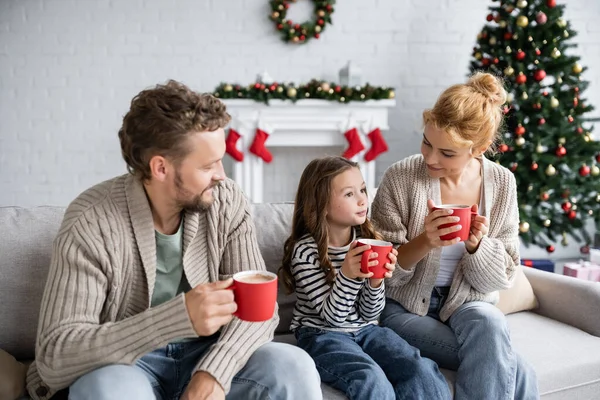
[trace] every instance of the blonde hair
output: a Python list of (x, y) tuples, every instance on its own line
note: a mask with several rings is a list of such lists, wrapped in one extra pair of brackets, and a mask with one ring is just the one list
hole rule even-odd
[(436, 128), (447, 132), (451, 142), (460, 147), (471, 147), (477, 149), (487, 147), (491, 141), (491, 145), (488, 150), (494, 151), (496, 141), (503, 123), (503, 112), (502, 107), (507, 99), (507, 94), (501, 79), (489, 73), (476, 72), (469, 79), (467, 83), (454, 85), (445, 90), (439, 97), (432, 109), (428, 109), (423, 112), (423, 125), (432, 124)]

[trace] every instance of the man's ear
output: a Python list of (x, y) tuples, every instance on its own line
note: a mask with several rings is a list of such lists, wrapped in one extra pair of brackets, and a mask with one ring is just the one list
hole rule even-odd
[(170, 164), (165, 157), (159, 155), (155, 155), (150, 159), (149, 164), (151, 174), (152, 178), (158, 181), (163, 182), (166, 180), (168, 168), (169, 168)]

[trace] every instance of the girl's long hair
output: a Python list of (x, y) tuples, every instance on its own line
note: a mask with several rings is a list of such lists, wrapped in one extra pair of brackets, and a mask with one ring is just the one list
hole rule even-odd
[[(329, 156), (313, 160), (305, 167), (299, 182), (295, 200), (291, 234), (284, 244), (284, 254), (281, 267), (279, 269), (279, 277), (289, 294), (295, 290), (295, 282), (291, 268), (291, 264), (295, 245), (304, 235), (309, 234), (313, 237), (317, 245), (320, 266), (325, 273), (328, 284), (332, 285), (335, 273), (328, 255), (328, 226), (326, 218), (331, 194), (332, 180), (338, 175), (352, 168), (358, 168), (358, 164), (342, 157)], [(375, 231), (368, 217), (363, 224), (357, 227), (359, 236), (364, 238), (381, 239), (380, 235)]]

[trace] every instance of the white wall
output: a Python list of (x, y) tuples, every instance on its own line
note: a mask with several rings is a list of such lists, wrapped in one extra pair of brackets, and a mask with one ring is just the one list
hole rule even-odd
[[(430, 106), (444, 86), (465, 80), (475, 38), (485, 22), (489, 0), (370, 0), (339, 0), (334, 15), (334, 22), (320, 39), (304, 46), (287, 45), (280, 40), (267, 16), (269, 12), (268, 0), (1, 0), (0, 5), (0, 205), (65, 205), (87, 187), (125, 171), (118, 144), (117, 131), (132, 97), (142, 89), (171, 78), (181, 80), (197, 90), (210, 91), (221, 81), (252, 82), (258, 72), (266, 70), (278, 81), (304, 82), (312, 78), (336, 80), (338, 70), (349, 60), (356, 61), (364, 72), (365, 80), (373, 84), (396, 86), (397, 106), (391, 115), (392, 130), (385, 134), (392, 150), (378, 159), (378, 175), (393, 162), (418, 151), (420, 114), (423, 108)], [(568, 2), (566, 17), (579, 32), (577, 53), (584, 56), (583, 63), (591, 69), (583, 77), (592, 82), (586, 95), (600, 109), (600, 3), (596, 0), (573, 0)], [(310, 15), (310, 1), (300, 1), (289, 10), (291, 19), (302, 20)], [(296, 176), (304, 165), (283, 164)]]

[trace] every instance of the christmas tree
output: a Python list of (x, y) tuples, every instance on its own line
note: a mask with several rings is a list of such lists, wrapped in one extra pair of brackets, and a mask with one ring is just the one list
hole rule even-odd
[(486, 25), (480, 33), (474, 50), (471, 71), (482, 70), (504, 77), (510, 100), (504, 109), (506, 116), (506, 128), (498, 147), (497, 161), (511, 170), (516, 178), (520, 211), (520, 235), (524, 243), (545, 247), (548, 252), (553, 252), (558, 241), (567, 246), (568, 234), (583, 244), (581, 251), (586, 252), (591, 239), (585, 225), (590, 218), (594, 218), (597, 228), (600, 222), (600, 143), (592, 139), (592, 119), (586, 117), (593, 108), (582, 95), (589, 84), (581, 78), (586, 69), (579, 62), (580, 58), (571, 54), (570, 49), (576, 47), (571, 41), (577, 34), (563, 17), (564, 5), (556, 5), (556, 0), (501, 0), (490, 7)]

